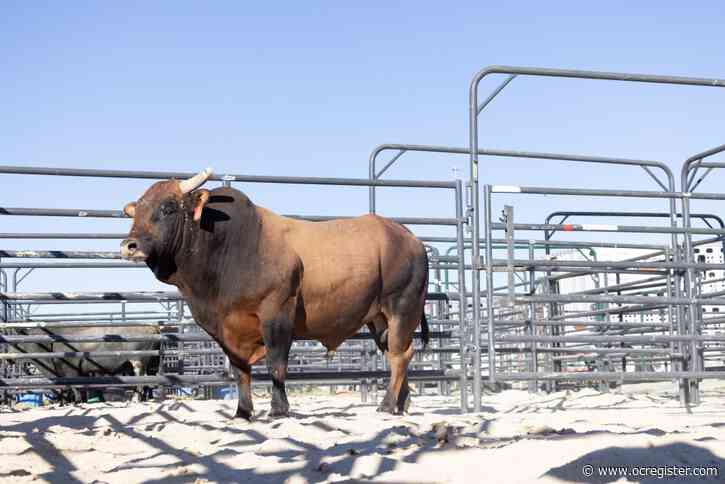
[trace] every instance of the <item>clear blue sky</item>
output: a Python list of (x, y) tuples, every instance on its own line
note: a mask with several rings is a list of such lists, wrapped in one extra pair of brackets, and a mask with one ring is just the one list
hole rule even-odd
[[(721, 2), (565, 2), (362, 2), (355, 8), (348, 2), (9, 2), (0, 2), (0, 163), (47, 166), (169, 170), (197, 170), (211, 163), (220, 173), (365, 177), (369, 152), (380, 143), (393, 142), (466, 146), (468, 85), (475, 71), (492, 63), (725, 78), (723, 62), (725, 11)], [(633, 85), (590, 81), (516, 79), (481, 117), (481, 146), (658, 159), (668, 163), (677, 171), (686, 156), (722, 143), (725, 89)], [(10, 206), (114, 209), (137, 197), (148, 183), (4, 176), (0, 204)], [(654, 189), (642, 170), (590, 168), (522, 160), (482, 160), (481, 181), (487, 183)], [(358, 214), (367, 210), (366, 190), (240, 185), (257, 202), (284, 213)], [(67, 289), (126, 289), (154, 286), (148, 271), (125, 271), (117, 277), (79, 277), (78, 273), (33, 275), (26, 288), (55, 289), (61, 276)], [(380, 211), (385, 215), (452, 215), (452, 205), (443, 193), (388, 189), (381, 194)], [(531, 198), (516, 199), (518, 220), (538, 222), (552, 209), (601, 207), (663, 209), (664, 203), (643, 203)], [(128, 221), (52, 220), (4, 217), (1, 231), (126, 231)], [(386, 175), (397, 178), (450, 179), (454, 164), (467, 172), (465, 159), (409, 155)], [(117, 248), (116, 242), (4, 241), (5, 248)], [(502, 80), (494, 77), (480, 87), (484, 95)], [(702, 189), (718, 190), (717, 177)]]

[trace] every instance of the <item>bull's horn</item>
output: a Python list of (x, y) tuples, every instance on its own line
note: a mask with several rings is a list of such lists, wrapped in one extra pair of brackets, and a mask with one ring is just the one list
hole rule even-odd
[(184, 194), (188, 193), (204, 184), (211, 175), (213, 171), (210, 166), (196, 175), (186, 180), (179, 182), (179, 187), (182, 193)]

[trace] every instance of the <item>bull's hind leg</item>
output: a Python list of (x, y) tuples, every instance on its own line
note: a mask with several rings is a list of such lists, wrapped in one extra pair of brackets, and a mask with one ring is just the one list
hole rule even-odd
[(386, 317), (381, 313), (376, 316), (372, 321), (367, 324), (369, 330), (372, 335), (375, 342), (380, 351), (384, 353), (388, 350), (388, 322)]
[(401, 414), (405, 412), (409, 395), (407, 376), (407, 369), (414, 352), (412, 342), (409, 342), (407, 348), (401, 351), (400, 347), (394, 348), (391, 347), (385, 354), (391, 373), (388, 389), (378, 409), (381, 412), (387, 412), (393, 414)]
[(378, 410), (400, 415), (406, 411), (409, 394), (407, 370), (414, 353), (413, 336), (416, 328), (419, 324), (421, 319), (423, 298), (416, 292), (410, 295), (404, 295), (382, 309), (388, 322), (388, 327), (386, 331), (387, 351), (385, 355), (390, 367), (391, 375), (388, 390)]

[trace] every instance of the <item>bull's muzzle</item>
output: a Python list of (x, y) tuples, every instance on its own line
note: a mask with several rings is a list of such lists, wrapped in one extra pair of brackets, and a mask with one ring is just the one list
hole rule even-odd
[(138, 261), (143, 261), (148, 257), (140, 250), (138, 242), (136, 239), (126, 239), (122, 241), (120, 250), (122, 258), (129, 260)]

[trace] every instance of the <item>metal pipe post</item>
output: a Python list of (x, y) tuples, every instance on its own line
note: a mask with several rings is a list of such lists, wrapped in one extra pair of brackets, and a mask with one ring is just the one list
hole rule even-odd
[[(468, 412), (468, 370), (467, 366), (469, 342), (468, 336), (470, 332), (467, 316), (467, 301), (465, 285), (465, 261), (464, 238), (464, 226), (465, 220), (463, 212), (463, 186), (462, 182), (459, 178), (456, 182), (456, 217), (459, 221), (456, 232), (456, 242), (458, 261), (458, 268), (457, 272), (458, 276), (459, 334), (460, 356), (460, 379), (459, 383), (460, 389), (461, 409), (464, 413)], [(480, 367), (477, 371), (480, 373)]]

